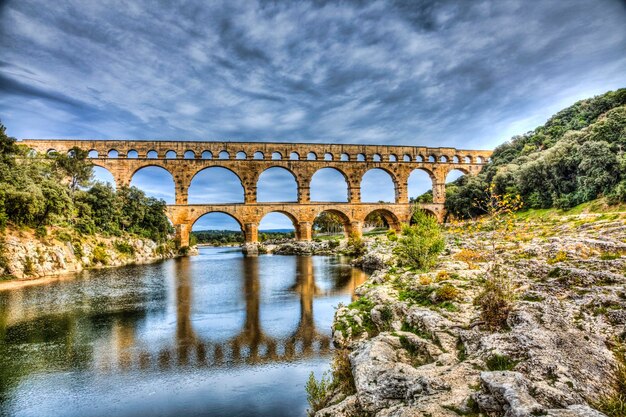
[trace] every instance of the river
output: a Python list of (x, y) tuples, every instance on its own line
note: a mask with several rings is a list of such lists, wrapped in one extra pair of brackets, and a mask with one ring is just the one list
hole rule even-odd
[(349, 266), (345, 258), (335, 257), (272, 256), (246, 257), (236, 248), (201, 248), (198, 256), (113, 269), (90, 270), (44, 284), (0, 292), (0, 415), (15, 416), (93, 417), (134, 416), (305, 416), (307, 406), (304, 385), (311, 370), (317, 375), (328, 369), (332, 347), (330, 331), (335, 306), (352, 301), (355, 288), (365, 280), (365, 273)]

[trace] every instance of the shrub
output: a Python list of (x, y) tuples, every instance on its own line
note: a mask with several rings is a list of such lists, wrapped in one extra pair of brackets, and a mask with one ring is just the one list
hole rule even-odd
[(35, 237), (40, 238), (46, 237), (47, 235), (47, 230), (45, 226), (38, 226), (35, 230)]
[(441, 270), (437, 272), (436, 279), (435, 277), (436, 282), (439, 282), (444, 281), (450, 279), (450, 274), (445, 270)]
[(603, 260), (613, 260), (618, 259), (621, 257), (620, 253), (616, 252), (602, 252), (600, 255), (600, 259)]
[(564, 251), (559, 251), (555, 256), (547, 260), (548, 265), (549, 264), (553, 264), (565, 261), (567, 260), (567, 253)]
[(331, 239), (329, 240), (328, 241), (328, 245), (330, 249), (334, 249), (338, 247), (340, 244), (341, 243), (337, 240)]
[(433, 279), (428, 275), (421, 275), (419, 278), (419, 283), (422, 285), (430, 285), (433, 281)]
[(346, 253), (351, 256), (358, 257), (365, 255), (365, 243), (361, 237), (357, 234), (353, 232), (350, 235), (348, 239)]
[(119, 240), (114, 243), (114, 246), (115, 250), (122, 254), (130, 255), (134, 255), (135, 253), (135, 249), (132, 245), (127, 242), (126, 242)]
[(491, 371), (512, 371), (519, 362), (515, 361), (504, 355), (494, 354), (489, 357), (486, 361), (487, 368)]
[(330, 376), (326, 371), (322, 376), (319, 381), (315, 379), (313, 372), (310, 373), (309, 378), (305, 386), (308, 402), (311, 408), (307, 412), (308, 416), (313, 416), (317, 411), (330, 405), (330, 402), (337, 392), (347, 395), (355, 394), (356, 390), (354, 379), (352, 372), (347, 349), (338, 349), (334, 353)]
[(420, 270), (426, 270), (435, 265), (438, 256), (443, 250), (445, 246), (444, 239), (440, 227), (435, 218), (424, 213), (423, 211), (417, 210), (413, 217), (415, 224), (411, 226), (405, 225), (402, 230), (403, 236), (398, 239), (398, 245), (393, 249), (401, 264), (407, 266), (416, 268)]
[(389, 241), (395, 242), (398, 239), (396, 231), (393, 229), (389, 229), (386, 234), (387, 237)]
[(622, 417), (626, 416), (626, 346), (622, 344), (618, 344), (618, 346), (615, 350), (615, 355), (618, 362), (618, 366), (614, 385), (615, 393), (612, 395), (606, 396), (600, 399), (593, 407), (610, 417)]
[(475, 304), (479, 306), (481, 311), (480, 315), (487, 328), (492, 329), (506, 328), (506, 321), (512, 308), (515, 297), (514, 288), (510, 280), (502, 272), (499, 265), (495, 265), (490, 272), (488, 277), (485, 281), (483, 291), (475, 298)]
[(72, 239), (71, 235), (66, 231), (64, 230), (60, 230), (56, 232), (56, 237), (59, 241), (66, 242), (70, 242)]
[(435, 291), (435, 297), (437, 301), (442, 302), (447, 301), (451, 301), (457, 299), (460, 294), (460, 290), (450, 284), (446, 283)]
[(92, 262), (95, 263), (100, 263), (104, 265), (106, 265), (108, 261), (108, 256), (104, 247), (99, 245), (95, 247), (94, 248), (92, 255)]
[(333, 386), (337, 388), (341, 392), (346, 395), (353, 395), (356, 391), (355, 383), (349, 359), (349, 351), (346, 349), (337, 349), (334, 353), (333, 357), (332, 368)]
[(423, 339), (432, 340), (434, 339), (433, 334), (430, 333), (422, 330), (420, 328), (413, 326), (406, 322), (403, 322), (402, 325), (401, 330), (403, 331), (412, 333)]
[(476, 267), (475, 263), (480, 262), (484, 262), (485, 260), (483, 256), (480, 252), (474, 250), (466, 249), (462, 249), (461, 251), (454, 255), (454, 258), (460, 261), (466, 262), (469, 269), (475, 269)]
[(331, 399), (332, 381), (327, 372), (322, 375), (319, 381), (315, 379), (315, 375), (312, 371), (305, 386), (305, 388), (307, 395), (307, 400), (311, 408), (307, 410), (307, 414), (312, 417), (318, 411), (326, 407)]
[(347, 308), (349, 309), (358, 311), (358, 315), (360, 319), (360, 322), (356, 320), (351, 316), (346, 316), (343, 320), (335, 322), (333, 326), (334, 330), (342, 332), (342, 334), (346, 335), (349, 328), (352, 335), (358, 335), (366, 332), (371, 338), (378, 334), (378, 330), (375, 325), (371, 317), (371, 311), (374, 306), (373, 302), (365, 297), (360, 297), (360, 298), (348, 305)]
[(72, 246), (73, 247), (74, 255), (77, 257), (82, 258), (84, 255), (83, 247), (81, 243), (79, 242), (74, 242)]
[(4, 237), (0, 237), (0, 270), (4, 273), (8, 266), (8, 259), (6, 256), (6, 251), (5, 253), (6, 247), (6, 243)]
[(27, 256), (26, 255), (23, 268), (23, 272), (25, 276), (30, 276), (35, 272), (34, 263), (31, 257)]

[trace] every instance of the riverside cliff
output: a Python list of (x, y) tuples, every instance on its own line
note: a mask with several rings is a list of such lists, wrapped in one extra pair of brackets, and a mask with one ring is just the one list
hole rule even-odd
[(158, 244), (153, 240), (125, 235), (121, 237), (107, 237), (100, 235), (81, 237), (62, 231), (42, 237), (36, 237), (34, 231), (10, 228), (6, 230), (2, 239), (0, 266), (0, 273), (6, 280), (11, 279), (15, 282), (37, 278), (81, 271), (88, 268), (116, 267), (125, 265), (147, 263), (177, 256), (178, 252), (174, 250), (174, 245)]
[[(626, 364), (623, 359), (626, 339), (626, 257), (626, 213), (518, 220), (510, 233), (478, 230), (471, 225), (447, 228), (446, 248), (434, 268), (425, 273), (399, 267), (393, 250), (396, 243), (383, 238), (367, 241), (367, 253), (356, 262), (374, 272), (358, 290), (359, 300), (337, 310), (333, 327), (333, 338), (337, 349), (333, 365), (333, 378), (316, 398), (315, 417), (358, 416), (365, 415), (383, 417), (483, 415), (514, 416), (623, 416), (626, 409)], [(502, 326), (489, 326), (495, 320), (502, 320)]]

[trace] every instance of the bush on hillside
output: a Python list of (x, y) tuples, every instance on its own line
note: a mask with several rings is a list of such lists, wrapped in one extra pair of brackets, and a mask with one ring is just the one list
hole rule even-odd
[(100, 183), (92, 184), (93, 166), (89, 160), (87, 152), (74, 148), (67, 154), (31, 155), (25, 147), (17, 145), (16, 140), (7, 136), (5, 127), (0, 123), (0, 229), (9, 223), (21, 227), (25, 226), (42, 231), (46, 226), (53, 225), (69, 226), (84, 234), (102, 233), (117, 236), (124, 232), (129, 232), (158, 241), (164, 241), (173, 230), (165, 214), (166, 205), (164, 201), (148, 197), (139, 189), (132, 187), (122, 187), (116, 191), (111, 186)]
[(513, 303), (515, 299), (515, 292), (514, 287), (511, 281), (502, 270), (500, 266), (496, 264), (489, 272), (487, 277), (484, 283), (482, 292), (475, 298), (474, 303), (479, 306), (481, 319), (485, 324), (488, 329), (494, 330), (506, 328), (508, 316), (513, 307)]
[(436, 262), (438, 256), (443, 250), (445, 245), (443, 235), (440, 226), (435, 217), (427, 214), (421, 210), (416, 210), (413, 216), (413, 225), (404, 225), (402, 231), (402, 236), (398, 238), (397, 244), (394, 251), (402, 265), (412, 267), (421, 270), (426, 270), (432, 267)]
[(626, 149), (626, 88), (578, 102), (553, 116), (542, 126), (501, 145), (494, 150), (491, 160), (476, 177), (464, 176), (447, 187), (446, 210), (457, 218), (471, 218), (485, 213), (475, 202), (484, 199), (484, 192), (492, 182), (498, 194), (521, 195), (525, 208), (545, 208), (556, 207), (566, 209), (605, 195), (612, 203), (626, 201), (626, 162), (623, 150)]

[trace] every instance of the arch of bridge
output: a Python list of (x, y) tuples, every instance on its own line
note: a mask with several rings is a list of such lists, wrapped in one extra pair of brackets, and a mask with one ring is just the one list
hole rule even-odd
[[(98, 151), (98, 158), (92, 159), (93, 163), (110, 171), (118, 186), (129, 186), (133, 175), (140, 169), (149, 166), (157, 166), (169, 171), (175, 183), (176, 204), (168, 207), (168, 216), (181, 234), (188, 234), (193, 224), (200, 216), (211, 211), (221, 211), (231, 215), (239, 221), (248, 237), (254, 238), (258, 224), (264, 215), (273, 211), (285, 212), (297, 222), (296, 229), (305, 239), (310, 237), (310, 226), (320, 212), (333, 209), (343, 213), (349, 221), (351, 230), (359, 232), (359, 225), (369, 213), (378, 209), (385, 209), (401, 222), (408, 221), (410, 214), (408, 190), (408, 178), (413, 170), (420, 169), (428, 173), (432, 181), (433, 203), (421, 205), (442, 219), (445, 199), (445, 181), (449, 172), (456, 169), (471, 175), (477, 174), (490, 157), (492, 151), (401, 146), (277, 143), (203, 142), (177, 141), (50, 140), (27, 139), (17, 142), (42, 153), (52, 150), (67, 152), (74, 147)], [(238, 176), (244, 189), (245, 203), (226, 205), (187, 205), (188, 189), (195, 175), (209, 167), (221, 167), (229, 169)], [(286, 204), (276, 203), (256, 203), (257, 185), (261, 173), (272, 167), (285, 168), (294, 175), (298, 188), (298, 202)], [(310, 201), (310, 186), (313, 175), (322, 168), (335, 168), (345, 176), (348, 187), (349, 203), (316, 203)], [(395, 187), (395, 203), (367, 204), (360, 202), (361, 181), (366, 172), (378, 168), (390, 174)], [(229, 159), (217, 159), (221, 151), (229, 152)], [(118, 152), (117, 158), (108, 158), (108, 152), (113, 149)], [(201, 159), (205, 151), (211, 152), (213, 159)], [(311, 151), (317, 155), (317, 160), (308, 160), (307, 156)], [(247, 159), (235, 159), (238, 152), (244, 152)], [(175, 152), (176, 158), (164, 157), (169, 150)], [(131, 150), (138, 152), (136, 158), (126, 157)], [(186, 151), (193, 151), (195, 158), (185, 158)], [(157, 152), (157, 158), (147, 158), (149, 151)], [(263, 159), (253, 159), (256, 152), (263, 153)], [(340, 161), (342, 153), (350, 156), (347, 161)], [(359, 154), (365, 155), (365, 161), (357, 161)], [(291, 153), (297, 153), (298, 159), (290, 160)], [(332, 155), (332, 160), (324, 160), (326, 154)], [(412, 161), (403, 161), (404, 155), (408, 155)], [(272, 159), (279, 152), (283, 159)], [(431, 155), (435, 162), (427, 162)], [(468, 156), (471, 162), (464, 162)]]

